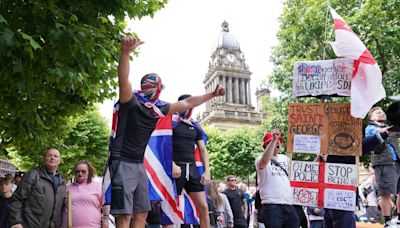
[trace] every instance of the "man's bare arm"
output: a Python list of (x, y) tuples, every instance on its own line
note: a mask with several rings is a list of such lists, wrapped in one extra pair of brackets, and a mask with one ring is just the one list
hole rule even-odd
[(121, 103), (124, 103), (130, 100), (132, 96), (132, 87), (130, 82), (129, 81), (129, 73), (130, 69), (129, 62), (129, 58), (130, 52), (137, 48), (140, 45), (144, 43), (142, 41), (138, 41), (134, 36), (126, 36), (128, 37), (123, 37), (121, 41), (121, 51), (119, 63), (118, 68), (119, 90), (119, 99)]
[(178, 112), (182, 112), (188, 109), (193, 108), (200, 105), (205, 102), (217, 96), (221, 96), (225, 95), (225, 91), (223, 87), (217, 85), (216, 89), (212, 93), (208, 93), (203, 95), (196, 96), (192, 96), (180, 101), (171, 104), (170, 108), (169, 113), (170, 114)]

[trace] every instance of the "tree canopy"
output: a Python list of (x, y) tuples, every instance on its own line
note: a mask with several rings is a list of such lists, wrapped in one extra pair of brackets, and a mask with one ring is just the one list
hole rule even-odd
[[(284, 11), (280, 18), (280, 28), (278, 35), (279, 44), (274, 48), (271, 60), (274, 64), (274, 70), (270, 77), (270, 81), (273, 86), (287, 95), (291, 95), (293, 65), (296, 61), (303, 60), (319, 60), (323, 59), (324, 45), (326, 49), (326, 59), (330, 59), (337, 58), (334, 54), (328, 42), (334, 40), (333, 25), (332, 17), (327, 12), (327, 1), (305, 0), (287, 0), (284, 5)], [(400, 18), (400, 0), (380, 0), (358, 1), (353, 0), (347, 1), (334, 0), (330, 1), (330, 5), (339, 13), (365, 44), (378, 63), (383, 73), (383, 83), (388, 95), (400, 94), (400, 66), (399, 62), (400, 52), (400, 26), (398, 22)], [(324, 42), (326, 33), (326, 43)]]
[(234, 175), (243, 178), (248, 178), (255, 173), (255, 167), (254, 163), (256, 156), (262, 152), (260, 137), (257, 137), (257, 128), (242, 127), (238, 128), (225, 131), (221, 131), (216, 129), (206, 128), (206, 131), (209, 137), (207, 148), (209, 152), (212, 178), (222, 179), (228, 175)]
[[(272, 86), (282, 92), (282, 96), (278, 98), (266, 98), (267, 112), (267, 118), (263, 124), (262, 129), (270, 129), (276, 126), (281, 126), (287, 133), (288, 102), (306, 102), (311, 101), (316, 102), (316, 98), (291, 98), (293, 68), (294, 62), (302, 60), (324, 60), (324, 46), (326, 51), (325, 59), (337, 59), (329, 43), (334, 40), (333, 21), (326, 4), (330, 2), (332, 8), (337, 11), (360, 38), (374, 57), (379, 65), (383, 75), (383, 84), (388, 96), (400, 94), (400, 23), (400, 0), (375, 0), (361, 1), (351, 0), (347, 1), (337, 0), (324, 1), (308, 0), (287, 0), (284, 4), (283, 13), (280, 18), (280, 28), (277, 35), (279, 43), (273, 50), (271, 60), (275, 66), (269, 80)], [(333, 98), (329, 101), (336, 102), (349, 101), (349, 98)], [(384, 99), (377, 105), (386, 106), (392, 102), (388, 99)]]
[(84, 1), (26, 0), (5, 0), (0, 2), (0, 85), (0, 149), (13, 147), (26, 154), (36, 151), (42, 151), (49, 145), (57, 144), (69, 131), (67, 126), (71, 116), (86, 109), (115, 95), (118, 56), (120, 35), (124, 34), (125, 22), (125, 17), (138, 18), (148, 15), (152, 15), (166, 4), (167, 0), (109, 0), (105, 1), (91, 0)]
[[(66, 126), (67, 132), (65, 137), (59, 139), (48, 146), (58, 148), (62, 158), (62, 162), (59, 168), (63, 175), (68, 176), (73, 176), (73, 167), (75, 163), (81, 160), (87, 160), (91, 162), (101, 175), (103, 171), (105, 163), (107, 159), (109, 137), (109, 129), (106, 120), (101, 115), (97, 109), (92, 108), (84, 112), (69, 118), (68, 125)], [(40, 164), (42, 164), (42, 156), (45, 150), (33, 150), (28, 153), (25, 151), (13, 148), (9, 148), (8, 151), (12, 161), (16, 166), (23, 170), (27, 170)]]

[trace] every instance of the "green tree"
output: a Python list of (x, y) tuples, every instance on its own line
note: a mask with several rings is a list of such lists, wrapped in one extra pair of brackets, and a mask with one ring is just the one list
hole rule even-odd
[(216, 130), (207, 130), (207, 134), (209, 135), (209, 142), (206, 144), (209, 151), (210, 157), (211, 171), (213, 178), (221, 179), (228, 175), (235, 175), (242, 178), (249, 178), (255, 171), (255, 167), (254, 162), (257, 155), (262, 151), (260, 145), (261, 144), (260, 140), (256, 135), (256, 128), (243, 127), (232, 129), (224, 132)]
[[(327, 1), (305, 0), (286, 0), (283, 13), (280, 18), (280, 28), (278, 35), (279, 44), (274, 48), (271, 60), (274, 64), (274, 70), (270, 77), (270, 81), (274, 87), (278, 89), (287, 95), (291, 95), (293, 65), (296, 61), (303, 60), (319, 60), (323, 59), (324, 45), (326, 49), (326, 59), (330, 59), (337, 58), (334, 54), (329, 44), (324, 42), (326, 30), (326, 42), (334, 41), (333, 25), (333, 21), (329, 13), (327, 18)], [(398, 22), (400, 18), (400, 0), (376, 0), (360, 1), (352, 0), (348, 1), (336, 0), (331, 0), (331, 5), (346, 21), (352, 29), (356, 32), (378, 62), (383, 74), (383, 83), (388, 95), (392, 95), (400, 93), (400, 67), (399, 63), (400, 51), (400, 26)]]
[[(59, 168), (64, 175), (68, 176), (72, 176), (73, 167), (76, 162), (80, 160), (87, 160), (91, 162), (99, 172), (101, 176), (107, 158), (109, 137), (109, 129), (106, 121), (96, 109), (91, 109), (68, 119), (71, 121), (69, 121), (68, 131), (65, 138), (59, 140), (59, 143), (50, 145), (59, 149), (61, 153), (62, 162)], [(44, 151), (31, 151), (29, 154), (24, 151), (16, 149), (9, 149), (9, 154), (12, 159), (13, 163), (23, 170), (27, 170), (40, 164), (42, 164), (42, 155)]]
[(148, 15), (152, 15), (166, 4), (167, 0), (140, 0), (134, 1), (126, 0), (118, 1), (114, 0), (104, 1), (87, 0), (83, 1), (27, 0), (5, 0), (0, 2), (0, 104), (0, 149), (15, 147), (23, 154), (28, 154), (34, 151), (41, 151), (56, 140), (65, 136), (69, 129), (65, 128), (71, 115), (86, 109), (96, 103), (115, 95), (119, 41), (125, 25), (124, 17), (138, 18)]
[[(334, 40), (333, 21), (331, 15), (327, 13), (327, 1), (307, 0), (287, 0), (284, 4), (284, 9), (280, 19), (280, 28), (277, 36), (280, 43), (274, 48), (271, 60), (274, 65), (273, 73), (269, 77), (271, 85), (283, 93), (280, 98), (268, 100), (267, 117), (263, 124), (263, 129), (270, 129), (277, 125), (287, 130), (288, 102), (322, 102), (315, 99), (295, 99), (291, 97), (293, 66), (296, 61), (305, 60), (324, 60), (324, 46), (326, 51), (325, 59), (332, 59), (337, 58), (333, 52), (328, 42)], [(383, 84), (388, 95), (400, 94), (400, 66), (399, 62), (400, 54), (400, 23), (400, 0), (375, 0), (361, 1), (351, 0), (347, 1), (339, 0), (330, 0), (330, 4), (344, 19), (365, 44), (380, 66), (383, 76)], [(349, 101), (349, 98), (334, 98), (329, 102), (338, 102)], [(381, 101), (378, 105), (387, 106), (391, 101), (387, 99)]]

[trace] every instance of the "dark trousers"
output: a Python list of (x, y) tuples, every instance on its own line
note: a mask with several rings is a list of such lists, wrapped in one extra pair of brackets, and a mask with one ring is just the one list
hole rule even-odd
[(264, 222), (266, 228), (299, 228), (299, 219), (295, 209), (292, 205), (267, 204), (263, 204), (262, 208), (263, 212)]
[(351, 228), (355, 228), (356, 226), (355, 216), (353, 211), (349, 211), (330, 209), (325, 209), (324, 222), (324, 228), (344, 228), (342, 227)]

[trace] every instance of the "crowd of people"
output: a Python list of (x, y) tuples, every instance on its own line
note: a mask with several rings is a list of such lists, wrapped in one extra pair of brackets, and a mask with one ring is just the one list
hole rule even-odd
[[(214, 91), (199, 96), (181, 95), (175, 103), (163, 102), (159, 100), (163, 85), (160, 77), (153, 73), (145, 75), (141, 80), (141, 90), (133, 93), (129, 77), (129, 54), (143, 43), (131, 36), (122, 38), (120, 59), (118, 68), (119, 90), (119, 109), (116, 136), (110, 146), (111, 205), (103, 205), (101, 182), (93, 180), (97, 172), (89, 161), (78, 161), (73, 168), (74, 176), (73, 182), (68, 184), (58, 170), (62, 158), (57, 148), (48, 148), (43, 155), (43, 165), (26, 172), (21, 179), (20, 174), (13, 177), (9, 175), (0, 179), (0, 227), (20, 228), (25, 227), (51, 228), (66, 227), (82, 228), (99, 227), (106, 228), (110, 226), (110, 215), (115, 216), (115, 226), (119, 228), (132, 227), (160, 227), (162, 215), (160, 201), (150, 201), (146, 170), (143, 162), (147, 144), (159, 118), (172, 113), (177, 123), (173, 127), (173, 152), (172, 175), (176, 182), (177, 195), (186, 191), (198, 209), (200, 221), (199, 227), (229, 227), (245, 228), (251, 226), (273, 228), (323, 227), (330, 228), (355, 227), (357, 218), (355, 212), (351, 211), (293, 205), (292, 192), (288, 172), (289, 158), (281, 152), (283, 143), (282, 130), (278, 128), (264, 134), (262, 141), (263, 153), (255, 159), (255, 165), (257, 177), (257, 192), (254, 186), (250, 191), (244, 183), (238, 183), (238, 178), (231, 175), (227, 176), (224, 184), (211, 179), (208, 154), (205, 143), (205, 134), (200, 125), (190, 118), (193, 108), (217, 96), (225, 95), (225, 89), (217, 85)], [(400, 153), (398, 133), (386, 125), (386, 115), (382, 108), (376, 107), (370, 111), (363, 141), (363, 154), (371, 154), (372, 167), (374, 171), (359, 187), (360, 202), (366, 209), (365, 221), (376, 223), (383, 218), (385, 227), (394, 226), (391, 215), (394, 207), (400, 215), (400, 198), (393, 204), (392, 200), (400, 191)], [(333, 163), (355, 164), (355, 156), (330, 156), (319, 156), (317, 160)], [(204, 173), (200, 173), (195, 164), (194, 152), (196, 147), (200, 152), (204, 167)], [(395, 221), (400, 227), (400, 218)]]

